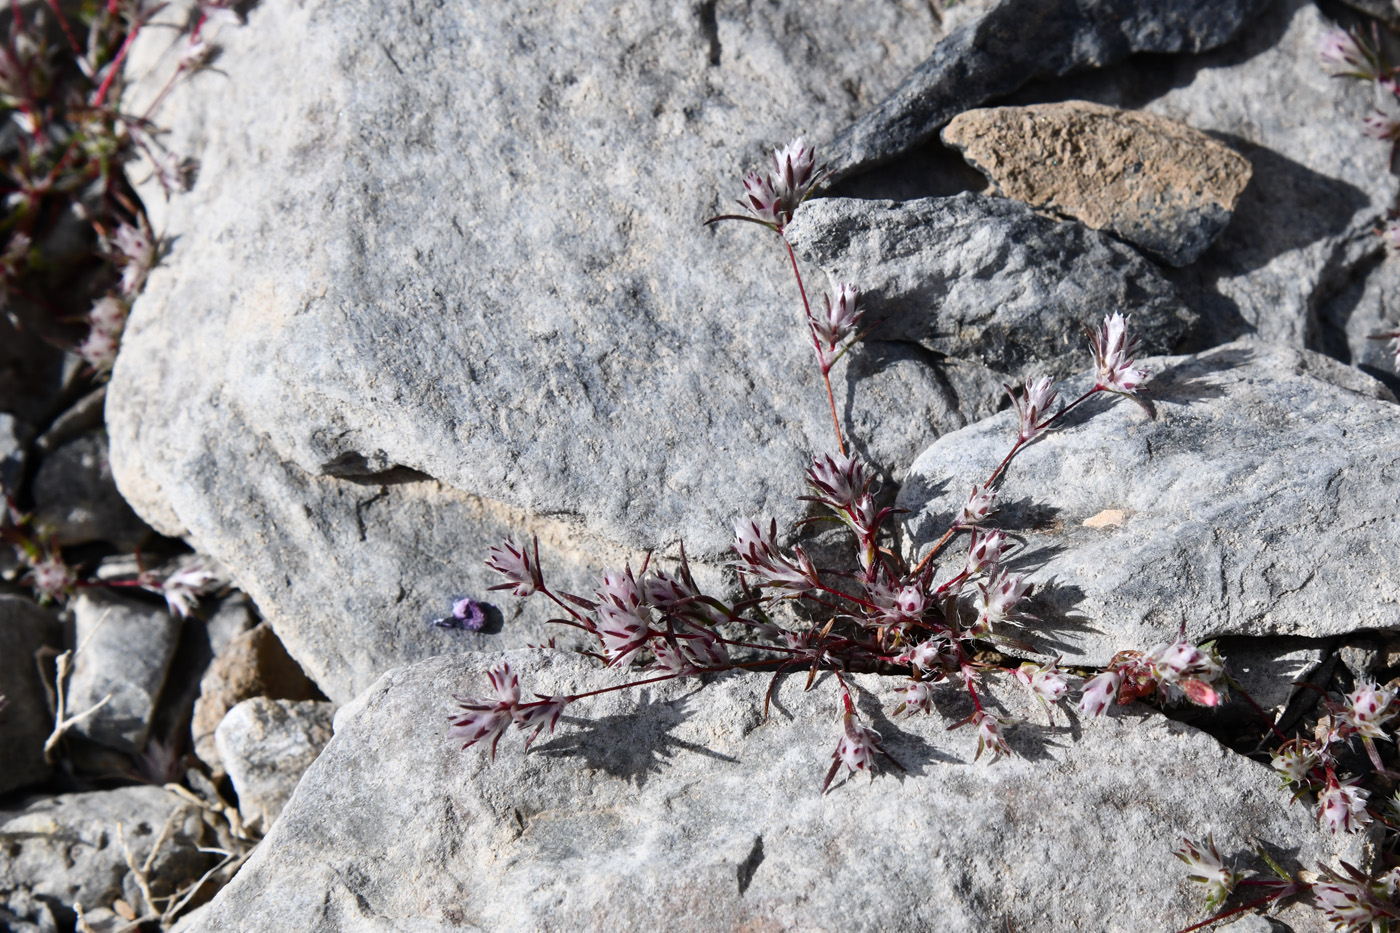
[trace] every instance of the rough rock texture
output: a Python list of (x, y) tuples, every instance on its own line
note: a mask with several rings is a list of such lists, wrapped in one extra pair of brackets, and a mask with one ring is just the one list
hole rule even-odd
[(1112, 64), (1140, 52), (1197, 52), (1229, 42), (1270, 0), (1005, 0), (950, 34), (892, 95), (846, 130), (832, 143), (830, 164), (840, 177), (888, 160), (930, 140), (951, 118), (994, 97), (1008, 94), (1029, 81)]
[(167, 821), (174, 814), (173, 832), (154, 862), (151, 874), (153, 895), (161, 897), (197, 879), (210, 865), (213, 857), (195, 850), (206, 843), (206, 830), (199, 808), (158, 787), (133, 786), (118, 789), (35, 799), (12, 811), (0, 811), (0, 918), (6, 909), (21, 920), (39, 921), (47, 912), (72, 928), (75, 903), (87, 910), (109, 907), (120, 896), (140, 907), (117, 832), (118, 824), (137, 864), (142, 865)]
[(289, 656), (269, 625), (263, 623), (232, 639), (217, 655), (205, 673), (200, 685), (200, 694), (194, 706), (191, 727), (195, 754), (217, 772), (223, 769), (215, 742), (215, 731), (229, 710), (243, 701), (256, 697), (301, 701), (314, 699), (318, 694), (317, 689), (294, 660)]
[(0, 694), (8, 701), (0, 710), (0, 745), (5, 760), (0, 769), (0, 794), (43, 780), (52, 769), (44, 760), (43, 745), (52, 730), (53, 723), (35, 655), (45, 646), (56, 647), (61, 643), (61, 630), (53, 613), (38, 607), (27, 598), (0, 594)]
[(24, 469), (25, 453), (23, 441), (25, 430), (22, 422), (10, 414), (0, 413), (0, 482), (8, 489), (13, 490), (17, 488)]
[[(928, 4), (874, 0), (741, 6), (514, 2), (425, 8), (405, 0), (355, 10), (324, 1), (258, 4), (245, 28), (221, 32), (219, 70), (178, 86), (155, 119), (173, 130), (164, 142), (203, 163), (194, 191), (168, 201), (153, 187), (142, 188), (156, 226), (174, 238), (173, 252), (136, 303), (106, 405), (118, 486), (146, 519), (218, 559), (262, 609), (291, 653), (333, 700), (346, 701), (389, 667), (436, 653), (540, 640), (546, 610), (519, 611), (504, 599), (486, 636), (431, 628), (454, 592), (480, 596), (494, 580), (479, 564), (493, 538), (541, 532), (544, 554), (586, 591), (598, 564), (647, 546), (713, 561), (726, 550), (734, 516), (770, 511), (786, 524), (801, 515), (801, 474), (812, 451), (830, 446), (827, 404), (779, 245), (746, 223), (702, 228), (704, 218), (732, 208), (744, 171), (766, 158), (766, 145), (798, 133), (830, 138), (928, 54), (937, 36)], [(875, 345), (836, 372), (837, 405), (880, 463), (905, 464), (935, 436), (993, 410), (999, 388), (990, 380), (960, 387), (909, 347)], [(132, 93), (136, 107), (164, 78), (155, 62), (173, 33), (151, 29), (133, 51), (132, 73), (162, 76)]]
[(118, 492), (109, 467), (107, 436), (101, 431), (84, 435), (60, 446), (44, 458), (34, 478), (32, 492), (35, 503), (35, 521), (62, 546), (104, 541), (122, 550), (131, 550), (143, 542), (149, 531)]
[(1400, 8), (1396, 7), (1393, 0), (1340, 0), (1345, 4), (1372, 17), (1377, 18), (1393, 29), (1400, 29)]
[[(1359, 83), (1332, 78), (1316, 59), (1320, 36), (1333, 25), (1310, 0), (1282, 0), (1267, 7), (1254, 26), (1228, 47), (1193, 58), (1134, 61), (1104, 72), (1047, 84), (1010, 101), (1017, 104), (1081, 98), (1128, 109), (1145, 109), (1214, 135), (1249, 159), (1255, 171), (1226, 230), (1196, 263), (1172, 274), (1188, 303), (1204, 317), (1200, 348), (1252, 329), (1267, 340), (1336, 353), (1335, 344), (1346, 350), (1345, 322), (1352, 317), (1394, 316), (1380, 299), (1385, 290), (1365, 288), (1365, 277), (1376, 269), (1385, 247), (1373, 231), (1397, 193), (1397, 178), (1387, 171), (1388, 144), (1364, 137), (1361, 122), (1375, 107), (1371, 89)], [(1364, 348), (1352, 341), (1357, 360)]]
[[(1400, 410), (1384, 386), (1320, 354), (1239, 342), (1200, 355), (1147, 361), (1156, 421), (1132, 403), (1106, 404), (1102, 396), (1068, 417), (1068, 424), (1024, 449), (1008, 469), (998, 521), (1026, 542), (1010, 564), (1041, 584), (1033, 611), (1044, 620), (1026, 630), (1045, 650), (1075, 664), (1104, 665), (1118, 649), (1145, 649), (1174, 637), (1183, 621), (1187, 636), (1283, 634), (1318, 637), (1400, 626), (1400, 572), (1389, 558), (1400, 527)], [(938, 440), (915, 462), (898, 502), (910, 511), (906, 528), (910, 547), (926, 546), (1008, 450), (1016, 428), (1010, 411)]]
[(265, 833), (278, 817), (302, 776), (331, 738), (335, 706), (329, 702), (276, 700), (258, 697), (240, 702), (224, 717), (215, 734), (215, 741), (220, 759), (227, 771), (237, 793), (240, 815), (248, 829)]
[(156, 704), (179, 641), (181, 622), (157, 605), (97, 590), (82, 593), (72, 605), (76, 621), (74, 671), (69, 685), (68, 708), (71, 714), (86, 710), (111, 693), (112, 699), (73, 729), (93, 741), (124, 751), (138, 752), (144, 747), (156, 710)]
[[(909, 773), (840, 781), (823, 797), (819, 787), (839, 731), (831, 679), (804, 693), (802, 676), (782, 681), (771, 718), (761, 719), (766, 675), (721, 676), (704, 687), (677, 682), (595, 698), (525, 755), (520, 735), (506, 736), (493, 766), (480, 747), (463, 752), (445, 736), (451, 693), (480, 691), (491, 655), (432, 659), (392, 673), (338, 715), (335, 737), (305, 776), (273, 830), (240, 874), (217, 896), (199, 929), (254, 931), (645, 929), (667, 916), (669, 929), (934, 930), (956, 933), (1002, 929), (1116, 931), (1176, 929), (1201, 918), (1199, 898), (1169, 850), (1179, 836), (1212, 834), (1230, 856), (1247, 853), (1252, 834), (1299, 864), (1312, 865), (1362, 841), (1322, 836), (1307, 808), (1291, 804), (1269, 769), (1223, 750), (1205, 734), (1134, 707), (1057, 734), (1031, 723), (1014, 729), (1010, 742), (1027, 757), (973, 762), (975, 736), (946, 727), (969, 711), (960, 690), (940, 688), (940, 715), (889, 722), (892, 679), (854, 676), (858, 704)], [(572, 692), (617, 681), (579, 658), (520, 651), (509, 653), (527, 691)], [(1042, 724), (1045, 715), (1009, 684), (995, 686), (1010, 710)], [(1284, 914), (1299, 933), (1323, 928), (1306, 909)]]
[(1126, 111), (1089, 102), (1072, 101), (1058, 104), (980, 109), (959, 114), (941, 133), (942, 141), (958, 150), (995, 185), (1000, 194), (1114, 234), (1141, 247), (1171, 265), (1182, 266), (1194, 261), (1226, 226), (1252, 172), (1247, 160), (1226, 146), (1183, 124), (1141, 111)]
[(1146, 345), (1167, 351), (1196, 319), (1154, 265), (1131, 248), (1078, 224), (1045, 219), (1020, 202), (969, 193), (901, 203), (832, 198), (809, 202), (788, 228), (788, 236), (803, 257), (821, 266), (833, 280), (858, 283), (870, 314), (883, 320), (875, 332), (881, 339), (910, 341), (953, 359), (983, 360), (1004, 378), (1017, 379), (1029, 368), (1064, 374), (1086, 365), (1090, 354), (1077, 334), (1081, 323), (1095, 321), (1106, 309), (1119, 308), (1132, 315)]

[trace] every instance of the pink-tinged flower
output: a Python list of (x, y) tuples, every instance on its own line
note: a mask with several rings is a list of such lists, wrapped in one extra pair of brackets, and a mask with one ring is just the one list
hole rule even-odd
[(1396, 691), (1384, 689), (1371, 682), (1361, 682), (1354, 691), (1346, 696), (1347, 707), (1340, 712), (1339, 717), (1351, 733), (1366, 737), (1383, 739), (1388, 738), (1383, 729), (1400, 711), (1395, 708)]
[(742, 519), (735, 522), (735, 541), (733, 549), (739, 557), (733, 566), (755, 578), (759, 586), (769, 586), (791, 596), (800, 596), (819, 588), (820, 580), (815, 568), (801, 547), (794, 548), (794, 559), (790, 560), (781, 554), (774, 541), (776, 534), (776, 522), (771, 519), (766, 530), (754, 519)]
[(819, 339), (826, 344), (829, 349), (833, 349), (843, 340), (855, 332), (856, 326), (865, 313), (860, 306), (861, 293), (856, 286), (848, 283), (841, 283), (838, 287), (835, 297), (824, 293), (825, 313), (814, 317), (813, 328)]
[(1335, 28), (1326, 31), (1320, 36), (1318, 44), (1318, 55), (1323, 63), (1330, 66), (1349, 66), (1356, 68), (1363, 64), (1366, 58), (1355, 35), (1344, 30)]
[(1020, 600), (1031, 591), (1032, 585), (1021, 575), (998, 570), (989, 580), (978, 584), (978, 594), (976, 598), (976, 607), (979, 612), (978, 629), (988, 631), (994, 626), (1007, 622), (1015, 622), (1020, 616), (1014, 609)]
[(911, 681), (902, 688), (899, 694), (901, 701), (894, 711), (893, 715), (898, 715), (903, 712), (910, 716), (920, 712), (927, 713), (931, 711), (933, 694), (930, 684), (924, 681)]
[(815, 498), (834, 509), (840, 510), (851, 506), (869, 487), (871, 480), (866, 464), (858, 459), (841, 456), (823, 455), (815, 458), (813, 465), (806, 474), (809, 485), (816, 494)]
[(490, 587), (491, 590), (510, 589), (515, 597), (527, 597), (543, 586), (543, 582), (536, 560), (527, 549), (518, 547), (508, 538), (501, 546), (491, 548), (485, 563), (491, 569), (505, 576), (509, 582)]
[(955, 523), (956, 527), (970, 527), (982, 523), (995, 509), (997, 493), (993, 488), (974, 485), (968, 499), (964, 505)]
[(1045, 430), (1044, 423), (1048, 420), (1047, 415), (1057, 396), (1057, 391), (1055, 381), (1049, 377), (1027, 378), (1023, 394), (1017, 395), (1009, 386), (1005, 387), (1015, 407), (1018, 416), (1019, 430), (1018, 438), (1022, 442), (1028, 442), (1041, 434)]
[(978, 759), (984, 750), (989, 752), (996, 758), (1011, 755), (1011, 750), (1001, 733), (1001, 727), (1008, 723), (982, 709), (974, 713), (969, 721), (978, 728), (978, 748), (974, 760)]
[(873, 777), (875, 754), (881, 750), (879, 733), (861, 723), (849, 708), (843, 716), (843, 733), (833, 754), (833, 762), (823, 786), (823, 794), (841, 768), (853, 775), (862, 771), (869, 773)]
[(814, 180), (815, 162), (815, 151), (806, 145), (803, 138), (799, 137), (780, 150), (776, 150), (773, 157), (774, 163), (773, 186), (781, 201), (784, 210), (790, 216), (807, 194)]
[(1376, 111), (1363, 118), (1363, 133), (1370, 138), (1382, 141), (1394, 141), (1400, 138), (1400, 121), (1380, 111)]
[(1368, 885), (1338, 877), (1315, 883), (1312, 887), (1311, 892), (1318, 909), (1326, 920), (1342, 933), (1366, 933), (1372, 929), (1373, 921), (1383, 918), (1375, 905)]
[(779, 201), (770, 178), (755, 172), (747, 175), (743, 182), (745, 193), (740, 203), (761, 222), (777, 225), (779, 221)]
[(922, 616), (928, 606), (928, 597), (917, 584), (911, 584), (900, 588), (894, 596), (894, 610), (902, 617), (906, 619), (916, 619)]
[(758, 220), (771, 225), (780, 231), (791, 221), (793, 213), (807, 197), (816, 181), (814, 151), (799, 138), (773, 153), (773, 171), (769, 174), (750, 173), (744, 180), (745, 194), (739, 203)]
[(1318, 796), (1318, 818), (1323, 827), (1334, 835), (1339, 831), (1350, 833), (1357, 832), (1372, 819), (1366, 811), (1367, 792), (1355, 786), (1356, 778), (1346, 782), (1339, 782), (1333, 773), (1328, 772), (1326, 788)]
[(1385, 242), (1393, 249), (1400, 251), (1400, 218), (1395, 218), (1387, 221), (1383, 228), (1381, 228), (1380, 235)]
[(112, 241), (118, 255), (121, 259), (123, 268), (120, 287), (123, 294), (129, 296), (139, 292), (155, 262), (156, 254), (155, 242), (147, 229), (121, 222), (114, 235)]
[(200, 559), (196, 558), (182, 565), (160, 582), (143, 584), (143, 588), (160, 594), (166, 600), (169, 612), (182, 619), (190, 617), (200, 597), (216, 589), (223, 584), (223, 580)]
[(512, 720), (522, 732), (534, 728), (533, 734), (528, 737), (526, 743), (527, 750), (546, 728), (552, 735), (563, 711), (570, 701), (568, 696), (549, 696), (540, 698), (537, 702), (516, 705), (512, 712)]
[(99, 373), (109, 370), (113, 365), (124, 329), (127, 315), (127, 304), (121, 300), (109, 295), (97, 300), (88, 314), (89, 333), (76, 348), (76, 352)]
[(599, 620), (597, 630), (611, 666), (626, 666), (646, 644), (653, 632), (650, 628), (651, 615), (629, 565), (623, 572), (613, 571), (605, 572), (602, 590), (597, 593), (599, 601), (597, 612)]
[(30, 583), (43, 600), (55, 599), (67, 593), (77, 581), (76, 573), (55, 553), (43, 555), (30, 563)]
[(1131, 394), (1149, 377), (1146, 371), (1134, 368), (1132, 357), (1139, 343), (1138, 339), (1129, 335), (1127, 328), (1127, 321), (1119, 311), (1105, 317), (1103, 324), (1097, 331), (1090, 331), (1092, 347), (1097, 368), (1096, 387), (1124, 394)]
[(1045, 704), (1052, 705), (1058, 702), (1067, 692), (1067, 682), (1056, 663), (1041, 665), (1030, 662), (1024, 662), (1013, 672), (1014, 676), (1028, 687)]
[(1098, 717), (1105, 713), (1114, 700), (1122, 682), (1122, 675), (1115, 671), (1106, 671), (1086, 681), (1078, 708), (1085, 716)]
[(1005, 545), (1006, 536), (1000, 529), (985, 530), (975, 529), (972, 535), (968, 557), (964, 572), (969, 577), (985, 571), (990, 574), (997, 572)]
[(1183, 639), (1169, 644), (1165, 643), (1153, 647), (1141, 660), (1148, 667), (1147, 676), (1156, 680), (1160, 688), (1164, 689), (1168, 700), (1179, 698), (1183, 694), (1194, 703), (1204, 706), (1217, 706), (1222, 701), (1225, 690), (1224, 665), (1213, 642), (1198, 647)]
[(499, 739), (512, 723), (520, 697), (518, 678), (506, 662), (500, 662), (491, 668), (489, 676), (496, 698), (467, 698), (459, 696), (455, 698), (464, 714), (452, 721), (448, 733), (449, 737), (465, 739), (464, 749), (487, 738), (491, 739), (491, 756), (493, 760)]
[(1291, 784), (1305, 786), (1311, 783), (1310, 774), (1322, 764), (1322, 755), (1317, 746), (1311, 742), (1304, 740), (1293, 740), (1280, 748), (1272, 757), (1271, 766), (1282, 775), (1285, 788)]
[(183, 159), (172, 152), (168, 152), (154, 161), (155, 177), (160, 184), (167, 198), (171, 195), (189, 191), (193, 186), (198, 169), (198, 161), (187, 158)]
[(896, 659), (896, 663), (907, 664), (923, 672), (933, 672), (942, 666), (942, 651), (944, 644), (940, 638), (933, 637), (906, 651)]
[(677, 635), (677, 639), (684, 653), (694, 666), (701, 669), (727, 666), (731, 662), (726, 645), (714, 632), (700, 625), (686, 625)]
[(1203, 844), (1184, 837), (1179, 847), (1173, 851), (1174, 855), (1186, 863), (1189, 873), (1187, 878), (1205, 885), (1207, 894), (1206, 911), (1213, 911), (1229, 896), (1243, 877), (1243, 873), (1226, 868), (1211, 835)]

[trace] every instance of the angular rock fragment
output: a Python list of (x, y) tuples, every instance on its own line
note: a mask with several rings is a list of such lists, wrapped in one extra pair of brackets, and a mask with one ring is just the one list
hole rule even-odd
[(101, 744), (123, 751), (140, 752), (145, 744), (156, 710), (156, 705), (179, 642), (181, 622), (158, 605), (96, 590), (82, 593), (73, 605), (76, 620), (74, 668), (68, 691), (68, 710), (71, 716), (95, 706), (110, 694), (111, 698), (97, 712), (82, 720), (72, 731)]
[(931, 139), (944, 124), (963, 111), (1015, 90), (1030, 81), (1113, 64), (1135, 53), (1199, 52), (1228, 42), (1268, 4), (1268, 0), (1074, 0), (1004, 0), (982, 16), (949, 34), (893, 94), (847, 129), (832, 144), (829, 164), (841, 177), (888, 160)]
[(7, 909), (20, 919), (40, 923), (52, 906), (71, 925), (75, 904), (86, 910), (108, 910), (118, 898), (126, 899), (135, 910), (145, 911), (123, 850), (123, 839), (137, 865), (142, 867), (168, 820), (174, 823), (151, 865), (150, 886), (153, 897), (165, 897), (197, 880), (215, 858), (196, 849), (211, 842), (198, 807), (158, 787), (134, 786), (117, 789), (34, 799), (11, 811), (0, 811), (0, 918)]
[[(1182, 928), (1203, 918), (1199, 895), (1170, 851), (1181, 837), (1213, 835), (1229, 859), (1247, 862), (1252, 838), (1304, 867), (1360, 855), (1362, 838), (1321, 835), (1309, 808), (1292, 803), (1269, 768), (1224, 751), (1208, 735), (1135, 707), (1052, 734), (1040, 709), (1004, 677), (990, 687), (1011, 713), (1031, 720), (1010, 733), (1010, 744), (1026, 757), (974, 762), (975, 736), (947, 726), (972, 710), (960, 688), (938, 687), (939, 714), (891, 722), (887, 717), (894, 679), (852, 675), (858, 705), (908, 772), (842, 781), (823, 797), (820, 783), (838, 736), (831, 677), (804, 693), (802, 676), (781, 681), (772, 717), (762, 718), (767, 675), (719, 676), (702, 688), (682, 680), (582, 702), (527, 754), (518, 734), (505, 736), (494, 764), (479, 746), (463, 753), (446, 732), (451, 693), (480, 691), (494, 655), (434, 659), (388, 674), (338, 715), (336, 734), (245, 869), (218, 895), (195, 930), (332, 931), (353, 922), (367, 929), (388, 928), (409, 915), (424, 925), (501, 930), (654, 928), (663, 914), (674, 929), (913, 930), (982, 933), (994, 929), (1130, 931)], [(526, 691), (574, 692), (618, 682), (618, 676), (574, 657), (523, 651), (508, 653)], [(1281, 915), (1299, 933), (1324, 927), (1305, 904)]]
[(1248, 161), (1230, 148), (1188, 126), (1144, 111), (1126, 111), (1085, 101), (1070, 101), (1058, 104), (980, 109), (959, 114), (941, 133), (943, 142), (957, 149), (996, 186), (1000, 194), (1122, 237), (1176, 267), (1194, 262), (1227, 225), (1252, 172)]
[(264, 833), (273, 825), (304, 773), (331, 738), (335, 706), (329, 702), (276, 700), (256, 696), (238, 704), (225, 715), (215, 734), (215, 742), (220, 760), (227, 771), (237, 793), (240, 815), (249, 830)]
[(906, 340), (956, 360), (974, 360), (1014, 380), (1033, 369), (1062, 375), (1086, 365), (1089, 354), (1079, 334), (1081, 324), (1096, 322), (1110, 308), (1129, 313), (1146, 346), (1166, 353), (1196, 319), (1154, 265), (1131, 248), (1080, 225), (1044, 218), (1019, 202), (967, 193), (900, 203), (831, 198), (809, 201), (788, 228), (788, 236), (803, 257), (820, 266), (833, 280), (859, 283), (871, 314), (883, 319), (872, 335), (885, 340)]
[(55, 648), (61, 644), (61, 630), (53, 613), (42, 609), (26, 598), (0, 594), (0, 694), (6, 701), (0, 708), (0, 746), (4, 763), (0, 767), (0, 795), (47, 778), (51, 768), (44, 757), (43, 746), (53, 728), (53, 719), (47, 700), (36, 654), (45, 646)]
[[(1068, 423), (1023, 449), (1007, 468), (996, 522), (1025, 542), (1009, 563), (1038, 584), (1034, 613), (1043, 620), (1016, 634), (1073, 664), (1104, 665), (1120, 649), (1144, 649), (1175, 638), (1183, 622), (1188, 640), (1227, 635), (1335, 636), (1363, 629), (1397, 629), (1400, 571), (1387, 556), (1400, 532), (1400, 414), (1388, 390), (1370, 378), (1316, 353), (1238, 342), (1199, 355), (1144, 361), (1153, 377), (1142, 390), (1158, 411), (1155, 421), (1125, 400), (1109, 405), (1102, 395), (1068, 417)], [(916, 461), (897, 501), (910, 511), (905, 528), (911, 549), (926, 548), (1010, 447), (1015, 431), (1014, 413), (1007, 412), (940, 439)], [(948, 559), (956, 564), (967, 541), (958, 539)], [(1086, 386), (1081, 379), (1064, 390), (1069, 397)]]
[(297, 701), (311, 700), (319, 696), (316, 687), (287, 653), (270, 626), (264, 623), (232, 639), (214, 660), (201, 681), (199, 697), (194, 706), (191, 728), (196, 755), (217, 772), (223, 769), (215, 742), (215, 731), (229, 710), (244, 701), (256, 697)]

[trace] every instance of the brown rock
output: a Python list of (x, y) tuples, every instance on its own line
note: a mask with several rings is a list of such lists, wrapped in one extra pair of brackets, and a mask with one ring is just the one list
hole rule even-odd
[(1194, 261), (1226, 226), (1253, 170), (1248, 160), (1223, 144), (1184, 124), (1142, 111), (1126, 111), (1082, 100), (1054, 104), (980, 109), (961, 113), (942, 131), (943, 142), (958, 149), (1003, 195), (1120, 236), (1178, 267)]
[(220, 773), (223, 769), (214, 741), (215, 731), (227, 712), (240, 702), (256, 697), (301, 701), (324, 698), (286, 651), (270, 627), (264, 622), (233, 639), (216, 657), (201, 681), (200, 697), (195, 703), (191, 726), (196, 756)]

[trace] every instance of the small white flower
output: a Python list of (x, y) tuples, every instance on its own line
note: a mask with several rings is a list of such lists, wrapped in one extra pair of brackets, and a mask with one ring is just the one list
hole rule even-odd
[(1002, 757), (1011, 755), (1011, 750), (1001, 733), (1001, 727), (1007, 723), (998, 717), (983, 710), (979, 710), (973, 714), (970, 721), (978, 728), (978, 750), (973, 760), (979, 759), (984, 750), (991, 752), (994, 758)]
[(1342, 721), (1355, 733), (1366, 737), (1383, 739), (1388, 738), (1383, 729), (1400, 711), (1395, 708), (1396, 691), (1384, 689), (1371, 682), (1361, 682), (1354, 691), (1346, 696), (1348, 707), (1339, 714)]
[(843, 456), (824, 455), (815, 458), (813, 465), (807, 472), (808, 483), (821, 501), (836, 509), (841, 509), (852, 505), (858, 497), (865, 493), (871, 481), (867, 466), (860, 460)]
[(1024, 662), (1013, 672), (1017, 679), (1029, 687), (1034, 694), (1043, 702), (1050, 705), (1057, 703), (1067, 692), (1067, 682), (1055, 663), (1040, 665), (1030, 662)]
[(990, 574), (995, 572), (999, 566), (1006, 539), (1005, 533), (998, 529), (987, 530), (975, 529), (973, 533), (967, 561), (964, 572), (969, 577), (984, 571)]
[(162, 583), (145, 587), (164, 596), (171, 614), (183, 619), (190, 616), (200, 597), (222, 584), (221, 578), (198, 558), (185, 564), (170, 574)]
[(510, 589), (515, 597), (526, 597), (534, 593), (539, 587), (542, 581), (534, 561), (526, 549), (517, 547), (511, 539), (507, 539), (501, 546), (494, 546), (490, 549), (486, 563), (489, 568), (505, 576), (509, 582), (489, 587), (493, 590)]
[(1357, 832), (1372, 819), (1366, 811), (1367, 792), (1355, 786), (1355, 780), (1340, 783), (1333, 774), (1329, 774), (1326, 787), (1318, 796), (1318, 818), (1323, 827), (1334, 835), (1340, 831), (1348, 833)]
[(861, 294), (857, 287), (849, 283), (840, 283), (834, 297), (828, 294), (824, 295), (825, 313), (814, 317), (813, 327), (819, 339), (832, 350), (843, 340), (855, 332), (856, 325), (864, 314), (864, 309), (860, 307)]
[(57, 556), (50, 554), (32, 562), (30, 576), (32, 587), (45, 599), (53, 599), (65, 593), (77, 580), (76, 573)]
[(1006, 622), (1013, 622), (1020, 616), (1014, 610), (1020, 600), (1031, 590), (1032, 586), (1023, 575), (998, 570), (988, 581), (978, 584), (976, 603), (979, 613), (979, 628), (987, 630)]
[(499, 739), (512, 723), (520, 697), (518, 676), (511, 670), (508, 662), (500, 662), (491, 668), (488, 676), (496, 695), (494, 699), (488, 699), (456, 697), (459, 707), (465, 712), (452, 722), (448, 731), (449, 737), (466, 739), (463, 749), (487, 738), (491, 738), (491, 755), (494, 760)]
[(901, 703), (895, 710), (895, 715), (904, 712), (911, 716), (920, 712), (927, 713), (931, 710), (932, 702), (932, 690), (930, 684), (924, 681), (911, 681), (904, 686), (900, 692)]
[(604, 574), (602, 590), (598, 592), (598, 633), (606, 653), (609, 665), (624, 666), (644, 647), (652, 633), (650, 627), (651, 617), (640, 589), (629, 567), (622, 571), (610, 571)]
[(732, 547), (740, 559), (733, 563), (738, 569), (755, 577), (760, 586), (770, 586), (792, 596), (799, 596), (818, 589), (819, 579), (815, 568), (801, 547), (793, 548), (794, 559), (790, 560), (781, 553), (775, 544), (776, 522), (771, 519), (766, 528), (758, 521), (751, 519), (740, 519), (735, 522), (735, 542)]
[(146, 230), (126, 223), (121, 223), (114, 234), (112, 242), (123, 261), (123, 269), (121, 281), (121, 290), (124, 295), (131, 296), (141, 289), (155, 261), (155, 243)]
[(1127, 333), (1127, 321), (1119, 311), (1105, 317), (1099, 330), (1091, 333), (1093, 338), (1092, 346), (1097, 368), (1096, 387), (1125, 394), (1131, 394), (1149, 377), (1145, 370), (1134, 368), (1132, 356), (1137, 348), (1138, 340)]
[(968, 527), (980, 524), (995, 510), (995, 504), (997, 497), (997, 492), (989, 487), (974, 485), (968, 499), (964, 505), (956, 522), (957, 527)]
[(1188, 865), (1190, 880), (1205, 884), (1207, 893), (1206, 911), (1213, 911), (1227, 898), (1243, 877), (1242, 873), (1226, 868), (1212, 837), (1208, 836), (1204, 844), (1183, 837), (1181, 845), (1172, 853)]
[(1018, 439), (1022, 442), (1028, 442), (1041, 434), (1045, 429), (1042, 425), (1047, 419), (1046, 415), (1056, 399), (1057, 392), (1054, 380), (1048, 377), (1027, 378), (1023, 394), (1017, 395), (1008, 385), (1007, 392), (1011, 397), (1018, 415), (1019, 429)]
[(1122, 675), (1114, 671), (1105, 671), (1086, 682), (1078, 709), (1085, 715), (1095, 717), (1103, 715), (1115, 699), (1122, 682)]
[(1322, 758), (1316, 747), (1310, 743), (1302, 742), (1291, 742), (1276, 753), (1271, 760), (1272, 767), (1281, 774), (1286, 784), (1304, 785), (1308, 783), (1310, 773), (1321, 764)]

